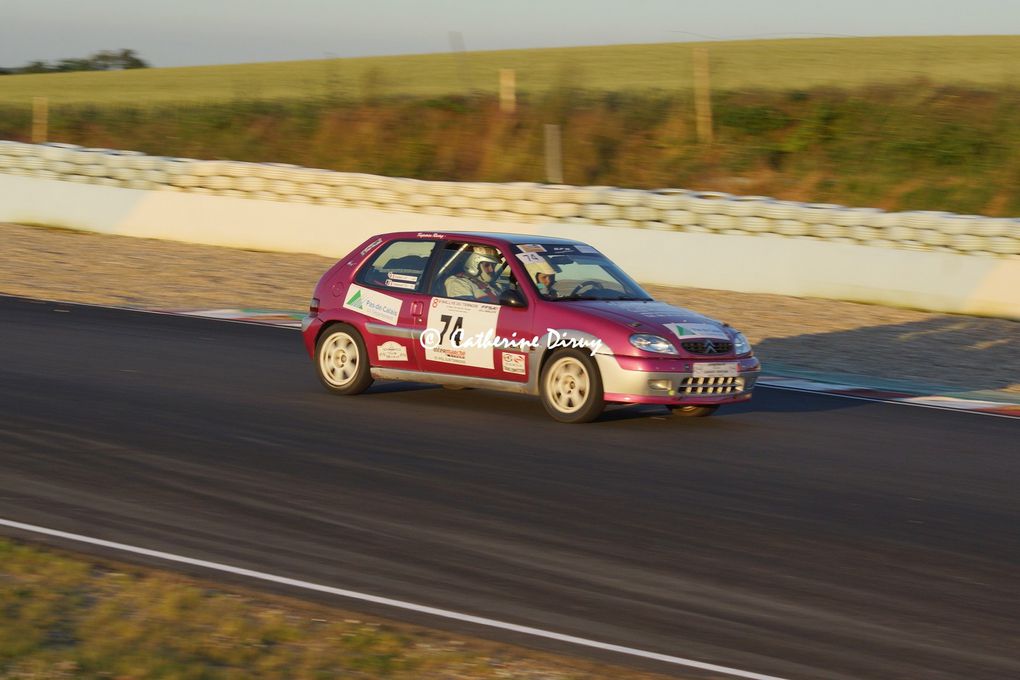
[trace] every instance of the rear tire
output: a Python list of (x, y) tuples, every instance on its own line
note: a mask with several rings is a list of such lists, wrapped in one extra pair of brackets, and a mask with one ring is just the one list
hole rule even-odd
[(560, 422), (569, 423), (584, 423), (593, 421), (599, 416), (605, 407), (601, 377), (596, 364), (589, 354), (576, 349), (564, 349), (557, 352), (549, 359), (543, 368), (540, 381), (540, 388), (543, 405), (551, 417)]
[(670, 407), (673, 415), (681, 417), (706, 417), (712, 415), (718, 409), (718, 405), (702, 406), (686, 405), (688, 406), (680, 406)]
[(337, 324), (328, 328), (319, 338), (316, 344), (316, 366), (319, 379), (326, 389), (334, 394), (353, 395), (365, 391), (373, 382), (365, 344), (359, 332), (349, 324)]

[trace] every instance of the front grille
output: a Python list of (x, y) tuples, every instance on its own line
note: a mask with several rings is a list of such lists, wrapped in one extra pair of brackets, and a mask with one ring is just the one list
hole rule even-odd
[(707, 341), (703, 340), (695, 341), (692, 340), (680, 342), (683, 349), (691, 354), (704, 355), (726, 354), (731, 352), (733, 346), (731, 342), (719, 340), (718, 341), (712, 340)]
[(711, 395), (734, 394), (743, 391), (745, 382), (743, 377), (738, 376), (734, 377), (688, 377), (681, 380), (679, 392), (685, 395)]

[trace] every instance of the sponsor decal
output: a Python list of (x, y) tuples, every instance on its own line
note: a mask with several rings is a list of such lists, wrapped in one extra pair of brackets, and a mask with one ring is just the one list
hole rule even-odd
[(379, 361), (398, 361), (405, 362), (408, 360), (406, 347), (394, 341), (386, 341), (377, 347)]
[(507, 352), (502, 352), (502, 365), (503, 371), (508, 373), (522, 375), (526, 375), (526, 355)]
[(522, 252), (545, 252), (545, 248), (541, 245), (537, 244), (522, 244), (517, 246), (518, 250)]
[(520, 253), (516, 256), (526, 265), (530, 264), (541, 265), (546, 264), (545, 258), (533, 252), (523, 252), (525, 253)]
[(361, 251), (359, 256), (364, 256), (375, 248), (382, 243), (383, 238), (378, 238), (367, 246)]
[(392, 287), (397, 288), (414, 290), (417, 284), (394, 280), (388, 279), (383, 283), (388, 287)]
[(664, 312), (639, 312), (640, 316), (648, 318), (663, 318), (674, 317), (678, 316), (679, 312), (675, 311), (666, 311)]
[(425, 360), (491, 369), (495, 367), (493, 347), (464, 341), (477, 335), (494, 334), (501, 306), (471, 301), (440, 298), (433, 298), (428, 315), (427, 324), (420, 341), (425, 351)]
[(395, 325), (398, 319), (402, 302), (399, 298), (392, 297), (383, 293), (352, 284), (349, 289), (343, 307), (356, 311), (366, 316)]
[(713, 324), (701, 323), (667, 323), (663, 325), (668, 328), (681, 339), (694, 338), (710, 338), (726, 340), (730, 339), (722, 328)]
[(445, 235), (433, 232), (434, 233), (418, 233), (417, 236), (418, 238), (431, 239), (441, 239), (445, 238)]
[(599, 251), (593, 247), (588, 245), (577, 245), (576, 248), (577, 252), (581, 253), (590, 254), (599, 254)]
[(417, 283), (418, 279), (418, 275), (412, 275), (402, 274), (394, 272), (390, 272), (386, 275), (389, 279), (408, 282)]
[(692, 375), (695, 377), (735, 377), (739, 375), (737, 363), (734, 362), (730, 363), (697, 363), (692, 366)]

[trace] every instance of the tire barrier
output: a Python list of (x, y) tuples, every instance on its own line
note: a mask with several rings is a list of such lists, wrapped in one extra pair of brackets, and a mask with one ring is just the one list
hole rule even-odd
[(306, 168), (290, 164), (191, 159), (150, 156), (134, 151), (79, 147), (71, 144), (30, 144), (0, 139), (0, 174), (142, 190), (161, 190), (255, 200), (405, 212), (527, 224), (550, 222), (695, 233), (804, 239), (924, 252), (950, 252), (973, 256), (1009, 258), (1020, 255), (1020, 218), (997, 218), (932, 211), (887, 212), (874, 208), (852, 208), (826, 203), (801, 203), (762, 196), (735, 196), (727, 193), (668, 188), (645, 190), (600, 186), (545, 185), (528, 182), (501, 183), (433, 181)]

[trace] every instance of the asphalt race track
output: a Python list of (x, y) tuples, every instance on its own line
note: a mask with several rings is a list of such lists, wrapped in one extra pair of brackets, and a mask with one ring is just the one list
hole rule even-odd
[[(613, 408), (593, 425), (565, 426), (548, 419), (537, 398), (381, 382), (365, 395), (335, 398), (321, 389), (295, 330), (0, 297), (0, 518), (56, 529), (625, 646), (785, 678), (1019, 678), (1020, 590), (1020, 420), (761, 388), (752, 402), (704, 419), (673, 419), (657, 408)], [(686, 668), (441, 620), (325, 595), (305, 594), (343, 607), (686, 677), (703, 677)], [(40, 538), (2, 526), (3, 535)], [(126, 556), (53, 540), (74, 549)]]

